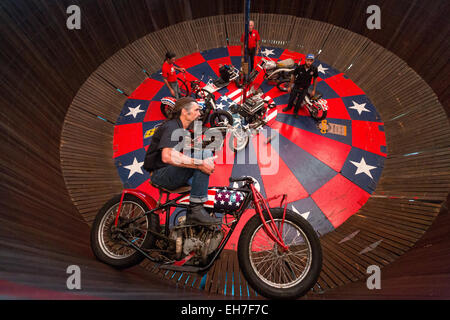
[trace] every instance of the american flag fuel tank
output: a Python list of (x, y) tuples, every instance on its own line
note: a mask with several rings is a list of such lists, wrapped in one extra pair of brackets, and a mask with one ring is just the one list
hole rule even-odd
[[(248, 193), (244, 191), (237, 191), (232, 189), (222, 188), (209, 188), (208, 191), (208, 201), (203, 204), (207, 208), (212, 208), (218, 211), (236, 211), (240, 208), (246, 197)], [(177, 204), (182, 204), (189, 205), (189, 195), (187, 195), (179, 200), (178, 200)]]

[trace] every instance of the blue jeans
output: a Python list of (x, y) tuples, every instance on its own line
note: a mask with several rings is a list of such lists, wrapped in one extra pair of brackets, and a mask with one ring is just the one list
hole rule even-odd
[[(170, 190), (174, 190), (182, 186), (191, 185), (190, 202), (195, 203), (205, 203), (208, 199), (209, 175), (205, 174), (201, 170), (190, 168), (177, 167), (169, 164), (168, 166), (155, 170), (151, 177), (151, 181), (157, 185)], [(209, 150), (204, 150), (202, 151), (194, 152), (193, 157), (197, 159), (203, 159), (212, 157), (212, 152)]]
[(177, 81), (173, 82), (169, 82), (169, 84), (173, 90), (174, 90), (175, 94), (174, 98), (179, 99), (181, 96), (181, 91), (179, 85)]

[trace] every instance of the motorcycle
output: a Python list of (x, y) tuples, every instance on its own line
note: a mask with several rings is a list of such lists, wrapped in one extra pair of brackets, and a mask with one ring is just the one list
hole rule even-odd
[[(272, 81), (278, 84), (279, 83), (285, 80), (289, 80), (290, 76), (297, 66), (301, 63), (301, 58), (297, 64), (292, 58), (285, 59), (280, 61), (274, 61), (268, 58), (268, 54), (262, 54), (263, 56), (261, 60), (248, 76), (248, 84), (254, 81), (260, 72), (264, 72), (264, 80)], [(242, 71), (240, 77), (238, 80), (239, 85), (242, 86), (244, 81)]]
[[(202, 109), (200, 111), (201, 115), (199, 119), (204, 127), (209, 121), (210, 117), (212, 117), (215, 113), (219, 113), (218, 117), (223, 121), (227, 121), (232, 124), (233, 120), (232, 116), (227, 114), (223, 114), (219, 112), (221, 110), (216, 110), (216, 103), (214, 95), (205, 89), (203, 88), (198, 90), (199, 93), (196, 100), (199, 105)], [(161, 101), (160, 109), (162, 114), (168, 119), (175, 107), (176, 99), (172, 97), (163, 97)], [(227, 119), (223, 119), (224, 116)]]
[(232, 82), (234, 82), (237, 84), (236, 80), (238, 80), (240, 75), (239, 74), (239, 70), (235, 67), (232, 65), (222, 65), (219, 69), (220, 76), (219, 78), (215, 80), (209, 79), (204, 88), (206, 90), (210, 92), (214, 92), (223, 88), (227, 86)]
[[(90, 237), (92, 250), (97, 259), (118, 269), (130, 268), (147, 259), (155, 263), (155, 267), (164, 270), (203, 274), (209, 270), (220, 255), (247, 209), (254, 208), (256, 212), (245, 224), (239, 236), (237, 252), (239, 265), (246, 280), (259, 294), (272, 299), (294, 299), (305, 294), (315, 285), (322, 267), (322, 250), (318, 236), (307, 220), (287, 208), (287, 196), (283, 195), (279, 207), (269, 207), (269, 202), (281, 196), (265, 199), (257, 188), (257, 181), (252, 177), (229, 178), (234, 187), (210, 187), (208, 191), (208, 201), (203, 205), (211, 216), (222, 217), (222, 223), (208, 226), (187, 224), (185, 214), (189, 208), (189, 187), (183, 187), (177, 190), (168, 190), (153, 184), (160, 192), (158, 203), (145, 192), (132, 189), (126, 189), (108, 201), (99, 211), (93, 223)], [(169, 194), (180, 194), (169, 201)], [(165, 216), (165, 223), (161, 225), (160, 215)], [(181, 209), (174, 212), (171, 218), (171, 211), (174, 207)], [(166, 202), (160, 202), (165, 193)]]
[[(301, 107), (306, 108), (310, 114), (312, 118), (318, 121), (324, 120), (327, 116), (328, 106), (327, 100), (322, 98), (323, 97), (322, 93), (321, 93), (316, 90), (316, 94), (312, 97), (312, 90), (313, 89), (309, 88), (307, 93), (304, 98), (303, 103), (302, 101)], [(284, 86), (287, 88), (289, 85), (289, 79), (279, 84)]]
[(275, 119), (277, 115), (277, 109), (275, 104), (269, 96), (262, 98), (263, 93), (260, 91), (255, 94), (251, 90), (248, 97), (243, 104), (231, 104), (228, 111), (221, 111), (224, 113), (228, 113), (232, 116), (234, 120), (232, 125), (234, 129), (230, 138), (230, 148), (236, 152), (245, 149), (249, 142), (252, 132), (256, 132), (271, 121)]

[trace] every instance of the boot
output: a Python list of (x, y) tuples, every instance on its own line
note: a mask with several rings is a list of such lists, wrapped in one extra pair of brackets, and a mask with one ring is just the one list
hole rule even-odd
[(191, 225), (208, 225), (221, 224), (221, 221), (222, 222), (220, 218), (215, 218), (211, 217), (207, 211), (204, 208), (202, 203), (190, 203), (189, 208), (187, 212), (187, 215), (186, 224)]
[(293, 106), (289, 106), (289, 105), (281, 110), (284, 112), (289, 111), (292, 107)]

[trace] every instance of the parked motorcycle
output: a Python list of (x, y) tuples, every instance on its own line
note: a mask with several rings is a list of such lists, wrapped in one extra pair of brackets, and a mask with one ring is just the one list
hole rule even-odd
[[(322, 98), (323, 94), (316, 90), (315, 96), (312, 96), (312, 88), (309, 88), (307, 93), (301, 105), (303, 107), (307, 109), (311, 116), (313, 118), (317, 121), (323, 120), (327, 117), (328, 105), (327, 100)], [(287, 89), (289, 85), (289, 80), (286, 80), (278, 85)], [(284, 91), (286, 90), (281, 90)]]

